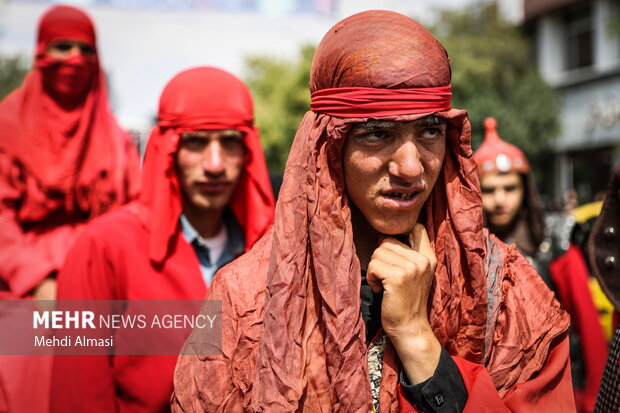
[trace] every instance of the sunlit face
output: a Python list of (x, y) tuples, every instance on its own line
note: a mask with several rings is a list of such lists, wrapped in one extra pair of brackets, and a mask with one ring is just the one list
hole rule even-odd
[(233, 129), (226, 130), (209, 130), (186, 132), (181, 134), (179, 146), (176, 156), (177, 175), (184, 201), (184, 207), (202, 211), (216, 211), (221, 212), (229, 202), (243, 171), (245, 150), (242, 131)]
[(371, 226), (380, 233), (392, 235), (409, 233), (414, 227), (423, 206), (435, 184), (443, 164), (446, 141), (446, 120), (435, 116), (430, 116), (411, 122), (403, 122), (375, 120), (353, 125), (347, 135), (343, 151), (343, 162), (345, 177), (346, 192), (350, 201), (357, 207)]
[(489, 225), (500, 229), (510, 226), (517, 215), (523, 202), (524, 192), (523, 180), (520, 174), (516, 172), (511, 172), (507, 173), (491, 173), (483, 174), (480, 178), (483, 206)]

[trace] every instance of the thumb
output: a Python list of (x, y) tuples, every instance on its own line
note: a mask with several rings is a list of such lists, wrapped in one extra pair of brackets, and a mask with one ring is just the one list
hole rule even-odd
[(409, 235), (409, 242), (411, 247), (414, 251), (418, 252), (428, 258), (431, 263), (436, 263), (436, 257), (433, 249), (430, 242), (427, 231), (423, 224), (417, 223)]

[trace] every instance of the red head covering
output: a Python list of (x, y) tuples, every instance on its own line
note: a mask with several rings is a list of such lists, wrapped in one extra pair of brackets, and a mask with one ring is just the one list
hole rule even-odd
[[(96, 52), (94, 27), (89, 17), (81, 10), (68, 6), (54, 6), (45, 13), (40, 21), (34, 68), (27, 76), (22, 86), (7, 97), (0, 105), (0, 149), (23, 165), (27, 173), (35, 178), (44, 194), (59, 193), (64, 196), (66, 212), (72, 213), (76, 208), (93, 216), (105, 212), (111, 205), (126, 202), (127, 183), (124, 172), (128, 161), (126, 156), (129, 137), (118, 125), (108, 106), (108, 99), (104, 76), (100, 69), (97, 55), (87, 56), (79, 55), (64, 61), (52, 59), (45, 54), (51, 41), (62, 39), (78, 40), (92, 46)], [(31, 218), (28, 211), (20, 211), (20, 217), (23, 221)]]
[[(355, 106), (331, 91), (325, 93), (333, 101), (325, 112), (309, 111), (298, 129), (286, 166), (272, 229), (251, 251), (218, 273), (207, 298), (223, 300), (223, 355), (211, 357), (180, 357), (176, 372), (174, 402), (181, 406), (177, 410), (219, 407), (217, 411), (332, 411), (367, 412), (372, 409), (366, 350), (365, 328), (360, 309), (361, 269), (354, 247), (351, 211), (346, 192), (341, 152), (350, 126), (374, 117), (398, 121), (411, 121), (433, 114), (448, 120), (445, 162), (441, 173), (425, 207), (425, 225), (438, 260), (432, 296), (431, 325), (440, 342), (452, 353), (489, 366), (497, 387), (504, 390), (526, 374), (522, 366), (545, 355), (518, 349), (519, 337), (513, 336), (516, 323), (497, 331), (488, 318), (487, 281), (486, 244), (476, 166), (471, 156), (470, 129), (465, 110), (445, 110), (445, 95), (416, 106), (412, 95), (444, 93), (451, 80), (447, 52), (424, 27), (404, 15), (385, 11), (365, 11), (337, 23), (320, 42), (313, 61), (310, 82), (313, 100), (319, 91), (350, 87), (364, 97), (365, 88), (373, 88), (381, 97), (356, 110), (354, 117), (343, 112)], [(392, 347), (388, 346), (384, 359), (380, 397), (382, 410), (397, 411), (397, 368)], [(557, 322), (559, 311), (548, 314), (536, 309), (546, 323), (528, 326), (530, 337), (544, 336), (536, 345), (547, 350), (550, 338), (540, 332), (558, 324), (565, 329), (567, 324)], [(507, 336), (515, 340), (501, 357), (490, 357), (496, 339)], [(200, 332), (193, 333), (187, 343), (200, 342)], [(386, 110), (406, 110), (406, 114), (384, 114)]]
[(160, 263), (167, 255), (171, 238), (177, 231), (178, 222), (182, 209), (182, 200), (175, 165), (175, 155), (177, 151), (180, 132), (195, 130), (236, 129), (244, 132), (244, 142), (247, 152), (244, 161), (244, 170), (231, 199), (230, 205), (240, 226), (244, 229), (246, 250), (250, 248), (266, 230), (273, 220), (274, 198), (258, 133), (253, 122), (253, 103), (249, 90), (238, 78), (222, 70), (211, 67), (200, 67), (181, 72), (168, 83), (161, 95), (158, 116), (158, 125), (152, 129), (145, 155), (142, 176), (142, 191), (139, 202), (144, 208), (143, 215), (151, 231), (150, 259)]
[(507, 143), (501, 139), (497, 133), (497, 122), (494, 118), (490, 117), (485, 119), (484, 123), (485, 131), (485, 138), (483, 143), (473, 155), (481, 174), (488, 173), (498, 173), (517, 172), (523, 174), (527, 174), (530, 170), (527, 159), (521, 150), (515, 146)]

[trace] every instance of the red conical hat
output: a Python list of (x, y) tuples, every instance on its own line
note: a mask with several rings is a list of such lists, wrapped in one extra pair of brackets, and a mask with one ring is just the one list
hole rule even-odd
[(494, 118), (490, 117), (485, 119), (484, 123), (485, 131), (485, 139), (482, 145), (474, 152), (473, 157), (477, 164), (480, 174), (516, 172), (525, 174), (530, 171), (528, 160), (522, 151), (514, 145), (509, 144), (501, 139), (497, 133), (497, 122)]

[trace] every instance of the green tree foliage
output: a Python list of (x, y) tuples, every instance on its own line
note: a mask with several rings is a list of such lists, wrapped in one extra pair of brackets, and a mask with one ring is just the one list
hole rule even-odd
[(309, 108), (310, 96), (308, 87), (311, 61), (316, 47), (306, 46), (301, 49), (300, 57), (296, 60), (275, 60), (268, 57), (258, 56), (248, 58), (246, 64), (248, 73), (245, 79), (251, 90), (255, 101), (255, 110), (256, 122), (260, 130), (263, 145), (268, 165), (271, 172), (279, 172), (283, 170), (293, 139), (304, 114)]
[(464, 12), (444, 11), (432, 30), (445, 47), (452, 61), (452, 77), (453, 107), (467, 109), (472, 127), (473, 144), (475, 148), (480, 144), (484, 135), (483, 120), (490, 115), (498, 120), (498, 133), (505, 140), (518, 146), (531, 156), (536, 156), (546, 149), (559, 132), (558, 105), (555, 93), (538, 74), (529, 43), (518, 27), (500, 18), (494, 7), (468, 9)]
[(24, 77), (28, 71), (28, 69), (22, 58), (18, 56), (14, 56), (10, 57), (0, 56), (0, 101), (12, 91), (21, 85)]

